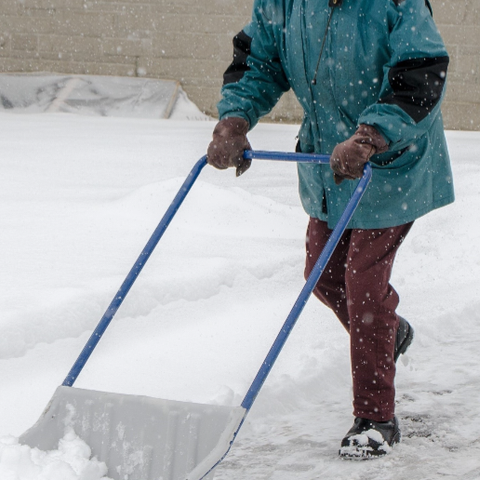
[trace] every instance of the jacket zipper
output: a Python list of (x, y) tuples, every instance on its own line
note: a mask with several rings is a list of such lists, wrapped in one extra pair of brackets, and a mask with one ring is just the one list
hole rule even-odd
[(326, 41), (327, 36), (331, 21), (333, 13), (335, 7), (341, 6), (343, 0), (329, 0), (329, 6), (331, 9), (328, 18), (327, 23), (322, 40), (322, 42), (313, 78), (311, 82), (312, 85), (316, 85), (317, 77), (318, 72)]

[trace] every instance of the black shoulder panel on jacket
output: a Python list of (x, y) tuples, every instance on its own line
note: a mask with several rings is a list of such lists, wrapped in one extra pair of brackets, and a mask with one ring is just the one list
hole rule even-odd
[(447, 69), (449, 61), (448, 55), (443, 57), (425, 58), (420, 58), (404, 61), (391, 68), (389, 72), (389, 82), (393, 91), (390, 95), (379, 100), (379, 103), (396, 105), (401, 108), (417, 123), (424, 119), (438, 103), (441, 97), (445, 82)]
[(430, 12), (430, 13), (433, 17), (433, 10), (429, 1), (430, 0), (425, 0), (425, 3)]
[(243, 77), (244, 73), (251, 68), (247, 65), (247, 59), (251, 52), (251, 45), (252, 39), (243, 30), (233, 38), (233, 45), (234, 49), (232, 62), (223, 75), (223, 84), (236, 83)]

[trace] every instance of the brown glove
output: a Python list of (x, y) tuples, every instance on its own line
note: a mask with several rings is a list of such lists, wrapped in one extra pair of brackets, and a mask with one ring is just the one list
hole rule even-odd
[(336, 146), (333, 151), (330, 160), (330, 165), (334, 173), (334, 179), (337, 186), (345, 179), (354, 179), (362, 177), (364, 165), (367, 163), (372, 155), (387, 152), (388, 146), (383, 136), (372, 126), (361, 124), (353, 136)]
[(251, 160), (247, 160), (243, 158), (244, 150), (249, 150), (251, 147), (247, 139), (246, 135), (249, 129), (249, 124), (245, 119), (238, 117), (229, 117), (218, 122), (213, 132), (213, 139), (208, 147), (207, 154), (207, 162), (218, 169), (225, 169), (231, 167), (235, 167), (237, 177), (244, 173), (251, 165)]

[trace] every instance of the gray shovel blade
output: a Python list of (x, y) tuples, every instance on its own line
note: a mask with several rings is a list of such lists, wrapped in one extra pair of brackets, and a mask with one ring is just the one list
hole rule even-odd
[(65, 429), (71, 427), (80, 438), (91, 447), (93, 456), (107, 464), (108, 476), (116, 480), (198, 480), (202, 478), (213, 479), (213, 472), (208, 473), (226, 454), (246, 414), (245, 408), (202, 404), (165, 400), (141, 396), (102, 392), (59, 386), (38, 422), (20, 437), (20, 442), (46, 451), (57, 449), (59, 440), (65, 435)]

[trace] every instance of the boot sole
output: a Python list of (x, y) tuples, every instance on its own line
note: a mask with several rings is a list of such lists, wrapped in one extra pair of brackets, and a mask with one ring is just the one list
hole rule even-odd
[(339, 456), (342, 460), (359, 461), (371, 460), (384, 457), (390, 453), (396, 444), (400, 443), (401, 439), (401, 433), (399, 429), (393, 438), (391, 445), (387, 444), (385, 449), (381, 449), (375, 450), (370, 447), (366, 446), (360, 446), (344, 447), (339, 450)]

